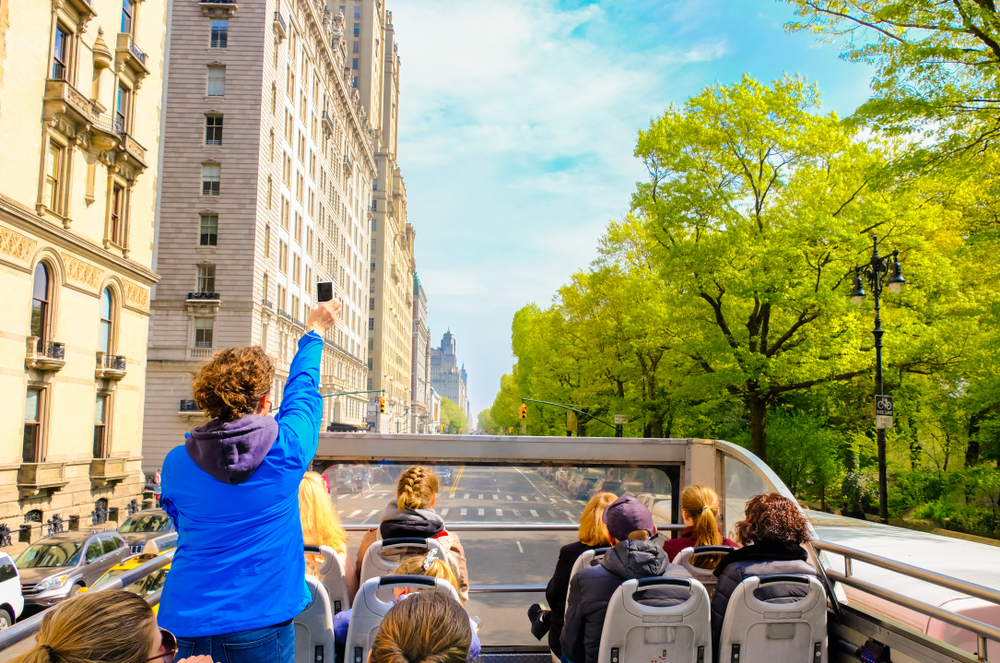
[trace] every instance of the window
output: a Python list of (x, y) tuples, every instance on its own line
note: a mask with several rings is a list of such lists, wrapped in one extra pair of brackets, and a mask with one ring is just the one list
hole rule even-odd
[(275, 139), (274, 129), (270, 130), (269, 145), (269, 159), (273, 164), (274, 158), (274, 137)]
[(357, 88), (358, 86), (358, 76), (353, 76), (352, 83), (352, 88)]
[(359, 58), (353, 58), (352, 61), (352, 69), (356, 70), (359, 69)]
[(93, 444), (93, 458), (104, 458), (106, 454), (106, 414), (108, 396), (98, 394), (96, 398)]
[(361, 16), (361, 10), (360, 6), (355, 6), (354, 11), (354, 18), (360, 18)]
[(212, 48), (227, 48), (228, 32), (228, 20), (222, 19), (224, 20), (211, 20), (211, 40), (210, 44)]
[(375, 300), (374, 298), (370, 298), (370, 303), (369, 308), (370, 310), (374, 310), (374, 306)]
[(283, 228), (288, 229), (290, 210), (290, 204), (288, 200), (283, 196), (282, 197), (281, 224)]
[(359, 46), (360, 42), (358, 41), (354, 41), (353, 44), (353, 53), (359, 53)]
[(283, 240), (279, 239), (279, 270), (283, 273), (287, 273), (287, 244)]
[(223, 65), (210, 65), (208, 68), (208, 96), (225, 96), (225, 89), (226, 67)]
[(354, 23), (353, 30), (353, 36), (355, 37), (359, 37), (360, 35), (360, 23)]
[(199, 246), (217, 246), (218, 220), (218, 215), (214, 214), (201, 214), (200, 221)]
[(312, 255), (313, 247), (313, 232), (312, 228), (307, 228), (306, 233), (306, 250), (309, 255)]
[(121, 33), (132, 34), (134, 26), (135, 4), (133, 0), (122, 0), (122, 4)]
[(92, 561), (102, 556), (103, 554), (103, 549), (99, 538), (96, 537), (88, 542), (88, 544), (85, 555), (87, 561)]
[(278, 296), (277, 306), (280, 310), (284, 311), (287, 298), (287, 289), (283, 286), (279, 284), (277, 287), (277, 298)]
[(369, 324), (368, 326), (369, 330), (373, 330), (374, 328), (374, 318), (369, 318)]
[(297, 316), (300, 301), (298, 297), (292, 294), (291, 301), (291, 310), (290, 312), (293, 317)]
[(272, 205), (272, 201), (273, 187), (272, 178), (269, 174), (267, 181), (267, 191), (266, 198), (267, 208), (271, 209)]
[(119, 540), (112, 536), (105, 535), (103, 538), (103, 553), (106, 554), (113, 553), (120, 547)]
[(264, 257), (269, 258), (270, 232), (270, 225), (265, 223), (264, 248)]
[(214, 326), (214, 318), (197, 318), (195, 321), (195, 347), (202, 348), (210, 348), (213, 346)]
[(112, 298), (110, 289), (106, 288), (102, 294), (101, 301), (100, 320), (99, 343), (99, 350), (107, 354), (111, 353), (112, 317)]
[(312, 274), (312, 269), (308, 264), (305, 268), (305, 276), (304, 283), (306, 286), (311, 288), (313, 283)]
[(303, 199), (304, 178), (302, 174), (298, 172), (296, 180), (296, 200), (302, 203)]
[(206, 132), (205, 141), (206, 145), (221, 145), (223, 134), (223, 115), (208, 115), (206, 118)]
[(291, 157), (286, 153), (284, 157), (283, 174), (283, 180), (286, 185), (287, 186), (291, 187), (291, 183), (292, 163)]
[(220, 192), (220, 184), (221, 166), (218, 164), (205, 164), (203, 167), (203, 188), (202, 195), (210, 195), (217, 196)]
[(49, 331), (49, 311), (51, 294), (49, 273), (45, 264), (40, 262), (35, 269), (34, 276), (31, 319), (31, 335), (38, 338), (40, 344), (48, 341)]
[(265, 271), (262, 276), (262, 289), (263, 299), (267, 299), (269, 292), (269, 279), (268, 275)]
[(39, 455), (41, 443), (41, 432), (43, 405), (43, 391), (39, 389), (28, 388), (26, 400), (24, 423), (22, 453), (22, 462), (29, 463), (39, 462)]
[(298, 254), (293, 254), (293, 263), (292, 276), (293, 282), (297, 284), (300, 283), (300, 274), (301, 260)]
[(198, 292), (203, 292), (208, 293), (215, 292), (215, 283), (216, 269), (215, 265), (199, 265), (197, 269), (197, 288)]
[(65, 158), (65, 148), (58, 144), (50, 141), (49, 146), (46, 169), (46, 179), (44, 195), (44, 204), (52, 211), (58, 213), (61, 209), (61, 192), (62, 174), (64, 170)]
[(115, 130), (119, 133), (128, 132), (130, 128), (130, 124), (131, 90), (122, 83), (120, 81), (117, 92), (115, 120)]
[(290, 112), (286, 108), (285, 115), (285, 137), (288, 142), (292, 144), (293, 138), (293, 130), (294, 124), (293, 117)]
[(302, 216), (297, 212), (295, 213), (294, 236), (296, 241), (300, 244), (302, 243)]
[(271, 110), (272, 116), (276, 114), (276, 84), (272, 82), (271, 106)]
[(112, 190), (112, 196), (110, 202), (110, 222), (109, 235), (111, 242), (122, 247), (124, 238), (124, 214), (125, 192), (123, 187), (115, 183)]
[(51, 75), (51, 79), (64, 80), (68, 78), (69, 33), (61, 25), (57, 24), (56, 27), (53, 51), (53, 58)]

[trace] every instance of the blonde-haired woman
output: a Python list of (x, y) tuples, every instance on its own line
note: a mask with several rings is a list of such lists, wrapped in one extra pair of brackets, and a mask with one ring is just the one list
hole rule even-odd
[[(680, 537), (665, 541), (664, 548), (671, 562), (680, 551), (688, 547), (718, 545), (738, 547), (736, 543), (726, 538), (721, 534), (718, 523), (719, 511), (719, 497), (713, 489), (706, 485), (690, 485), (681, 494), (681, 513), (685, 527)], [(706, 555), (695, 559), (691, 563), (699, 568), (714, 569), (722, 556)]]
[[(358, 579), (353, 561), (349, 555), (347, 535), (332, 504), (327, 486), (322, 476), (315, 472), (307, 472), (300, 483), (299, 490), (299, 508), (305, 545), (328, 546), (335, 552), (345, 571), (349, 597), (353, 600), (358, 588)], [(322, 563), (322, 556), (305, 554), (306, 574), (319, 578), (319, 569)]]
[(475, 634), (462, 607), (453, 599), (435, 588), (414, 593), (408, 600), (398, 602), (386, 614), (375, 637), (370, 654), (369, 663), (403, 663), (422, 662), (445, 663), (464, 663), (473, 659), (472, 650)]
[(608, 530), (603, 521), (604, 510), (617, 499), (616, 494), (602, 492), (593, 496), (586, 505), (581, 516), (577, 541), (566, 545), (561, 548), (555, 571), (546, 588), (546, 597), (550, 610), (544, 612), (539, 605), (535, 604), (530, 607), (528, 613), (532, 623), (532, 633), (540, 640), (547, 631), (550, 650), (557, 659), (561, 657), (560, 637), (564, 621), (566, 606), (566, 598), (570, 580), (570, 574), (575, 562), (585, 551), (597, 548), (610, 546)]
[[(63, 661), (85, 661), (89, 663), (142, 663), (151, 662), (173, 663), (177, 657), (178, 651), (176, 640), (172, 634), (158, 627), (154, 613), (145, 600), (131, 593), (119, 589), (81, 594), (45, 613), (33, 648), (24, 654), (13, 659), (11, 663), (59, 663)], [(209, 656), (197, 656), (178, 663), (212, 663)]]
[[(423, 466), (412, 466), (405, 470), (398, 479), (396, 500), (391, 501), (382, 514), (380, 527), (367, 531), (359, 546), (356, 563), (356, 572), (360, 578), (362, 564), (368, 548), (377, 540), (406, 537), (427, 538), (436, 538), (448, 552), (449, 562), (452, 571), (459, 581), (459, 594), (463, 605), (467, 602), (469, 582), (466, 560), (462, 546), (457, 535), (447, 531), (442, 518), (434, 511), (439, 487), (439, 480), (432, 470)], [(419, 554), (412, 549), (402, 549), (396, 558), (404, 558)], [(386, 559), (393, 558), (387, 554)]]

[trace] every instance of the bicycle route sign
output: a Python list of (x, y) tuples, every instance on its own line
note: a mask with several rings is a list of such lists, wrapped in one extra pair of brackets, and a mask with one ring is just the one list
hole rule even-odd
[(893, 428), (893, 398), (889, 396), (876, 396), (875, 403), (875, 419), (876, 429), (886, 430)]

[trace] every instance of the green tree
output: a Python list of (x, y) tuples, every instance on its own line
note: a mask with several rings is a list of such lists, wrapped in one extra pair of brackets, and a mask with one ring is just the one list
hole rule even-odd
[(461, 409), (452, 401), (444, 396), (441, 401), (441, 423), (445, 426), (445, 431), (449, 434), (455, 434), (468, 431), (468, 426), (466, 418)]
[(488, 431), (495, 429), (496, 425), (492, 417), (490, 407), (480, 412), (477, 419), (477, 426), (479, 430)]

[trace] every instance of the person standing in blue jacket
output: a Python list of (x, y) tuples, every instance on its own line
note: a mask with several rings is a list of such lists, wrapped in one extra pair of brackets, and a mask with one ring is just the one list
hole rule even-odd
[(335, 324), (340, 305), (332, 301), (314, 305), (290, 369), (278, 414), (270, 417), (274, 365), (261, 346), (221, 350), (200, 370), (192, 383), (195, 402), (212, 420), (193, 431), (184, 444), (169, 451), (162, 469), (162, 500), (179, 533), (177, 550), (163, 591), (158, 614), (158, 624), (177, 635), (177, 659), (200, 654), (231, 663), (294, 663), (294, 618), (309, 604), (310, 596), (305, 579), (303, 541), (298, 504), (298, 487), (316, 452), (323, 404), (318, 390), (323, 342), (321, 334)]

